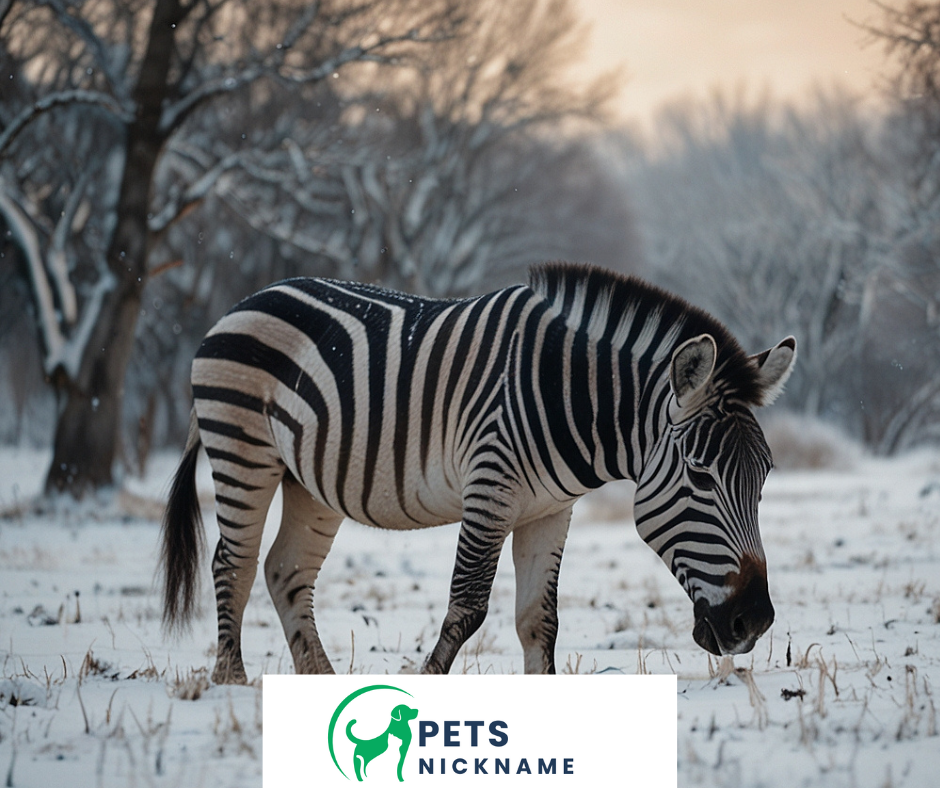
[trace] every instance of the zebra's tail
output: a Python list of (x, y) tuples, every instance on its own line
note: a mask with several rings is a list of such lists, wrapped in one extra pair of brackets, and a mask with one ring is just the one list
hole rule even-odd
[(199, 450), (201, 443), (196, 415), (194, 409), (191, 418), (189, 434), (185, 450), (173, 480), (162, 524), (162, 538), (161, 565), (164, 583), (163, 627), (166, 632), (185, 630), (190, 624), (195, 610), (198, 587), (198, 572), (205, 546), (205, 538), (196, 486), (196, 470)]

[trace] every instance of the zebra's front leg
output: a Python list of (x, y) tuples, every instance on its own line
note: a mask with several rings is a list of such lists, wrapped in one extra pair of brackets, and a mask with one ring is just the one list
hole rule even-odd
[(500, 553), (508, 530), (506, 523), (496, 518), (488, 519), (477, 510), (468, 515), (466, 508), (458, 540), (456, 560), (452, 578), (448, 610), (444, 620), (439, 638), (423, 667), (423, 673), (447, 674), (459, 650), (480, 626), (486, 617), (489, 599)]
[(515, 605), (516, 629), (523, 648), (525, 673), (555, 673), (554, 652), (558, 628), (557, 605), (557, 581), (571, 515), (570, 508), (516, 528), (512, 536), (512, 553), (516, 578), (516, 601)]
[(265, 573), (268, 589), (279, 615), (292, 655), (296, 674), (326, 674), (334, 671), (322, 646), (315, 624), (313, 598), (316, 579), (343, 518), (313, 499), (308, 491), (288, 473), (283, 483), (283, 511), (280, 529), (265, 561)]

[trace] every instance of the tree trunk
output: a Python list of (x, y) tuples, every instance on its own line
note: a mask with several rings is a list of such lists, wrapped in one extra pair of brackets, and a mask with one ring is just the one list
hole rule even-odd
[(46, 481), (46, 492), (66, 492), (79, 499), (89, 491), (113, 484), (113, 466), (119, 450), (125, 374), (134, 342), (135, 329), (140, 313), (141, 297), (147, 278), (147, 263), (150, 246), (148, 219), (151, 187), (156, 163), (166, 138), (159, 128), (161, 108), (168, 93), (168, 76), (174, 48), (174, 32), (182, 16), (179, 0), (157, 0), (149, 31), (148, 43), (134, 94), (136, 117), (127, 125), (125, 163), (116, 211), (116, 225), (107, 253), (107, 265), (115, 284), (103, 299), (94, 331), (83, 353), (78, 374), (74, 380), (59, 380), (60, 401), (64, 398), (57, 423), (52, 463)]
[(111, 485), (113, 481), (112, 471), (120, 444), (124, 376), (133, 344), (134, 332), (140, 309), (140, 293), (130, 292), (122, 283), (104, 298), (99, 320), (82, 360), (79, 380), (58, 380), (58, 394), (64, 405), (60, 410), (56, 428), (53, 459), (46, 481), (46, 492), (67, 492), (79, 499), (87, 492)]

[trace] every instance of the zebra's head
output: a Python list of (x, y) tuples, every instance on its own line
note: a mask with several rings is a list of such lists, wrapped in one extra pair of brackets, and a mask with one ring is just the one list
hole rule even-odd
[(750, 406), (769, 404), (780, 392), (795, 362), (796, 342), (791, 336), (763, 353), (748, 357), (741, 354), (736, 371), (723, 362), (714, 338), (707, 333), (684, 342), (674, 350), (669, 367), (669, 388), (665, 429), (648, 456), (637, 484), (635, 514), (639, 535), (658, 553), (693, 601), (695, 621), (692, 638), (713, 655), (747, 653), (773, 622), (774, 610), (769, 595), (765, 558), (758, 527), (758, 504), (763, 484), (772, 464), (770, 451)]

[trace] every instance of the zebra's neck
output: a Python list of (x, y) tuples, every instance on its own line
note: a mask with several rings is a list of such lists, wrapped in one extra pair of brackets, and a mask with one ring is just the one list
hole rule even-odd
[(616, 479), (637, 479), (668, 424), (668, 406), (670, 401), (669, 366), (675, 348), (689, 338), (705, 333), (713, 335), (719, 350), (715, 389), (727, 394), (749, 384), (747, 358), (725, 327), (717, 320), (676, 297), (632, 277), (624, 277), (593, 267), (554, 264), (531, 269), (530, 288), (547, 302), (548, 325), (537, 369), (536, 388), (542, 392), (543, 425), (571, 473), (562, 489), (584, 491)]

